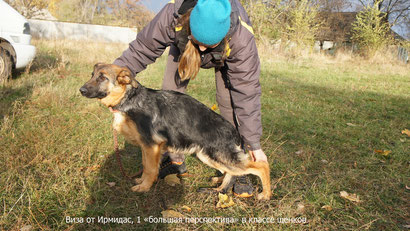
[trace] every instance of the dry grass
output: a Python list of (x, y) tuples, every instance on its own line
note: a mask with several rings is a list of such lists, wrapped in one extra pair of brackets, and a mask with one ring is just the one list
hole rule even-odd
[[(234, 198), (236, 206), (225, 209), (215, 209), (216, 195), (196, 194), (197, 187), (209, 185), (208, 178), (216, 173), (193, 157), (187, 157), (188, 170), (195, 176), (184, 179), (182, 185), (171, 187), (160, 181), (146, 194), (131, 193), (132, 183), (123, 179), (115, 161), (110, 126), (112, 117), (108, 110), (94, 101), (81, 97), (77, 89), (89, 78), (93, 65), (97, 62), (111, 62), (128, 46), (102, 43), (84, 43), (69, 41), (34, 41), (39, 51), (29, 73), (23, 73), (0, 89), (0, 160), (1, 210), (0, 230), (17, 230), (29, 224), (34, 230), (127, 230), (160, 229), (183, 230), (187, 229), (206, 230), (230, 229), (237, 230), (347, 230), (357, 229), (386, 230), (399, 229), (408, 224), (408, 158), (409, 138), (400, 131), (410, 128), (410, 96), (409, 67), (391, 62), (363, 61), (345, 54), (339, 54), (334, 58), (318, 55), (289, 58), (284, 54), (278, 54), (265, 47), (261, 49), (262, 70), (261, 74), (264, 134), (262, 144), (269, 158), (274, 196), (269, 202), (258, 202), (255, 198), (245, 199)], [(164, 209), (172, 209), (180, 212), (187, 218), (216, 217), (238, 218), (234, 224), (215, 223), (179, 224), (149, 223), (143, 218), (160, 217)], [(214, 83), (211, 70), (201, 72), (190, 84), (188, 93), (211, 107), (215, 102)], [(151, 88), (160, 88), (166, 59), (161, 58), (138, 76), (138, 80)], [(128, 172), (136, 172), (141, 162), (139, 150), (120, 139), (125, 167)], [(294, 224), (242, 223), (241, 218), (293, 218), (307, 218), (308, 224)], [(98, 216), (112, 218), (131, 217), (135, 224), (97, 223)], [(342, 199), (339, 195), (340, 190), (358, 194), (362, 203), (355, 203)], [(66, 216), (81, 218), (96, 217), (94, 224), (67, 223)], [(374, 152), (377, 148), (393, 151), (386, 157)], [(188, 205), (193, 211), (187, 212), (181, 208)], [(331, 212), (321, 208), (325, 205), (331, 206)], [(260, 184), (256, 178), (252, 178), (256, 186)], [(116, 182), (112, 188), (106, 182)]]

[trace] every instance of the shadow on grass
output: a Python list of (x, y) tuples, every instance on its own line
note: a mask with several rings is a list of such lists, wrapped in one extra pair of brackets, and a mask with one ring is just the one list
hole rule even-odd
[[(74, 228), (74, 230), (106, 229), (125, 230), (147, 230), (164, 229), (167, 225), (165, 224), (149, 222), (144, 219), (162, 217), (161, 211), (163, 211), (180, 201), (184, 193), (184, 186), (183, 184), (172, 187), (167, 185), (163, 180), (157, 181), (147, 193), (139, 193), (131, 191), (131, 187), (135, 185), (133, 180), (126, 179), (122, 175), (114, 152), (106, 160), (94, 181), (89, 184), (89, 188), (90, 196), (87, 207), (82, 216), (83, 218), (90, 217), (95, 219), (94, 223), (90, 224), (81, 224)], [(126, 143), (124, 148), (120, 151), (124, 168), (128, 175), (134, 175), (142, 167), (141, 154), (140, 149)], [(119, 217), (125, 221), (125, 224), (117, 224), (120, 219), (114, 220)], [(115, 186), (109, 186), (108, 182), (114, 182)], [(127, 223), (132, 220), (131, 224)]]
[[(285, 76), (279, 76), (280, 84), (268, 81), (264, 84), (263, 117), (265, 136), (271, 133), (277, 138), (270, 138), (266, 143), (272, 151), (276, 146), (275, 153), (269, 153), (271, 164), (273, 160), (276, 171), (283, 172), (285, 176), (296, 175), (291, 181), (287, 179), (281, 181), (275, 194), (282, 198), (289, 192), (295, 193), (292, 198), (300, 197), (310, 206), (306, 212), (312, 226), (318, 229), (349, 229), (368, 226), (375, 230), (397, 229), (406, 219), (404, 214), (407, 194), (404, 188), (408, 174), (408, 138), (400, 132), (410, 125), (410, 102), (408, 97), (354, 89), (338, 89), (299, 82)], [(350, 203), (339, 196), (340, 191), (356, 192), (365, 203), (356, 204)], [(338, 212), (327, 212), (320, 208), (324, 205), (330, 205)], [(392, 152), (386, 157), (374, 150), (387, 150)], [(351, 221), (352, 216), (356, 222)]]

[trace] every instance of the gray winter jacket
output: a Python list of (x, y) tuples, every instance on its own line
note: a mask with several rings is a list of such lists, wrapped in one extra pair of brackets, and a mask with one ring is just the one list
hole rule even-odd
[[(238, 0), (230, 0), (232, 8), (231, 19), (231, 28), (228, 34), (229, 45), (225, 47), (227, 56), (222, 66), (215, 61), (215, 56), (212, 52), (204, 53), (201, 57), (201, 68), (220, 68), (230, 82), (231, 88), (231, 95), (238, 124), (238, 128), (247, 149), (252, 150), (260, 149), (260, 138), (262, 133), (261, 118), (261, 106), (260, 101), (261, 93), (261, 89), (259, 81), (260, 69), (260, 63), (252, 28), (250, 21), (246, 12), (240, 4)], [(144, 29), (139, 32), (136, 39), (129, 44), (129, 48), (124, 51), (122, 55), (114, 61), (114, 64), (128, 67), (132, 73), (136, 74), (140, 72), (162, 55), (166, 48), (172, 44), (178, 46), (179, 41), (177, 32), (181, 29), (176, 28), (178, 14), (178, 10), (181, 6), (183, 0), (171, 0), (155, 17)]]

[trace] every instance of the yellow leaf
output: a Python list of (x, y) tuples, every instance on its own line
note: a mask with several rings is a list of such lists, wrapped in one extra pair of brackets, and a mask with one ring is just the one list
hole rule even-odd
[(169, 174), (171, 175), (167, 175), (164, 179), (164, 180), (168, 185), (173, 186), (178, 185), (176, 184), (181, 184), (180, 181), (180, 180), (177, 176), (177, 174)]
[(86, 168), (90, 171), (95, 171), (99, 169), (100, 167), (100, 165), (94, 165)]
[(332, 211), (333, 208), (329, 205), (325, 205), (321, 207), (323, 209), (328, 211)]
[(219, 201), (218, 202), (216, 206), (218, 208), (225, 208), (230, 207), (234, 205), (235, 205), (235, 204), (232, 199), (231, 197), (230, 197), (226, 194), (219, 193), (218, 196)]
[(410, 130), (406, 129), (404, 130), (402, 130), (401, 133), (404, 134), (405, 134), (410, 137)]
[(161, 212), (163, 218), (175, 218), (175, 217), (179, 218), (183, 218), (184, 216), (184, 215), (176, 211), (172, 210), (165, 210)]
[(374, 150), (375, 152), (380, 154), (386, 157), (392, 152), (388, 150)]
[(361, 202), (359, 198), (360, 197), (355, 194), (350, 194), (345, 191), (341, 191), (340, 194), (341, 197), (350, 201), (355, 202)]
[(215, 103), (211, 108), (211, 110), (215, 111), (219, 108), (218, 107)]
[(180, 208), (184, 210), (187, 212), (191, 212), (192, 209), (189, 207), (185, 205)]

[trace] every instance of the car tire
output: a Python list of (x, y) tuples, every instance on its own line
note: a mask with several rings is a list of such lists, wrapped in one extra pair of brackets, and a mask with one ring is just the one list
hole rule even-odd
[(12, 59), (9, 52), (5, 49), (1, 47), (0, 48), (0, 83), (5, 83), (11, 75), (12, 73)]

